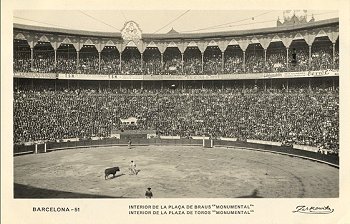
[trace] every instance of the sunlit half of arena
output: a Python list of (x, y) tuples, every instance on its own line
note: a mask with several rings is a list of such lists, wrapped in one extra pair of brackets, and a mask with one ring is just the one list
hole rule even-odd
[(119, 20), (112, 21), (109, 13), (79, 11), (83, 29), (70, 24), (55, 24), (54, 20), (39, 21), (38, 14), (30, 19), (29, 12), (15, 14), (13, 29), (13, 106), (14, 198), (334, 198), (339, 197), (339, 24), (338, 15), (328, 11), (309, 12), (305, 10), (269, 11), (232, 11), (229, 18), (228, 11), (188, 11), (153, 11), (147, 12), (119, 11)]

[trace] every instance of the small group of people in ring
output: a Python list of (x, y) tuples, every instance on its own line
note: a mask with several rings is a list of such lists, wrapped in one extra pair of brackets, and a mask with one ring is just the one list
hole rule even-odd
[[(136, 167), (136, 163), (132, 160), (130, 164), (129, 171), (130, 171), (130, 175), (137, 175), (140, 170), (137, 170)], [(153, 197), (153, 194), (150, 187), (148, 187), (145, 193), (145, 197), (150, 199), (151, 198)], [(131, 149), (131, 139), (129, 139), (128, 142), (128, 148)]]
[[(136, 163), (132, 160), (130, 164), (129, 171), (130, 171), (130, 175), (137, 175), (140, 170), (136, 170)], [(152, 198), (153, 196), (153, 194), (150, 187), (148, 187), (145, 193), (145, 197), (148, 198)]]
[[(130, 171), (130, 175), (137, 175), (140, 170), (136, 170), (136, 163), (133, 161), (131, 161), (129, 169)], [(153, 196), (153, 194), (150, 187), (148, 188), (147, 189), (145, 193), (145, 197), (148, 198), (152, 198)]]

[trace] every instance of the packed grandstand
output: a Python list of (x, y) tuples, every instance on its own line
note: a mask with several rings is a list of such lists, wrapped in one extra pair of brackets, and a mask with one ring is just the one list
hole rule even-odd
[[(111, 136), (112, 131), (132, 129), (145, 130), (156, 130), (157, 136), (179, 136), (188, 138), (205, 135), (216, 138), (227, 137), (242, 140), (251, 139), (305, 145), (324, 148), (338, 154), (339, 146), (339, 74), (339, 55), (338, 18), (321, 21), (301, 22), (293, 26), (281, 26), (272, 28), (237, 32), (182, 34), (174, 31), (163, 35), (144, 34), (141, 39), (125, 40), (120, 34), (78, 31), (20, 25), (14, 24), (14, 56), (13, 60), (14, 80), (14, 143), (19, 144), (38, 141), (55, 141), (72, 138), (87, 139), (94, 137), (106, 138)], [(121, 119), (132, 117), (137, 118), (137, 124), (129, 125), (122, 124)]]
[(203, 55), (203, 64), (201, 60), (201, 53), (198, 47), (188, 47), (183, 54), (184, 59), (182, 64), (181, 53), (176, 47), (168, 47), (164, 53), (164, 60), (162, 64), (161, 59), (161, 54), (156, 47), (148, 47), (143, 54), (142, 67), (141, 64), (141, 55), (136, 47), (127, 47), (123, 52), (120, 59), (120, 55), (116, 47), (107, 46), (99, 54), (95, 47), (90, 45), (84, 45), (79, 52), (79, 60), (77, 60), (77, 53), (73, 45), (67, 44), (61, 44), (56, 51), (56, 62), (55, 59), (55, 52), (50, 43), (38, 41), (37, 45), (33, 48), (33, 60), (31, 60), (31, 50), (26, 40), (15, 40), (14, 72), (43, 72), (81, 74), (98, 74), (153, 75), (177, 75), (184, 74), (189, 75), (206, 74), (227, 74), (273, 72), (319, 70), (333, 69), (339, 67), (339, 50), (335, 48), (335, 54), (333, 58), (333, 50), (331, 41), (326, 37), (315, 38), (312, 50), (310, 64), (309, 63), (309, 48), (305, 41), (301, 40), (294, 42), (291, 48), (298, 52), (298, 65), (287, 67), (287, 61), (292, 61), (293, 54), (289, 54), (287, 59), (286, 49), (281, 42), (272, 42), (266, 52), (266, 61), (264, 57), (264, 50), (260, 44), (250, 44), (245, 52), (245, 66), (243, 66), (243, 52), (238, 45), (228, 45), (225, 51), (224, 62), (222, 59), (222, 53), (218, 46), (208, 46)]

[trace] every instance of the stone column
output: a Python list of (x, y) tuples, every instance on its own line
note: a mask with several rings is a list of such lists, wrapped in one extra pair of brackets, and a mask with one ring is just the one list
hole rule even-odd
[(225, 54), (224, 54), (227, 47), (230, 42), (229, 40), (222, 40), (218, 41), (218, 46), (222, 54), (222, 73), (224, 73), (225, 63)]
[(121, 73), (122, 67), (122, 52), (120, 52), (119, 55), (119, 67)]
[(247, 52), (243, 51), (243, 69), (244, 73), (246, 70), (245, 61), (246, 63), (245, 59), (245, 57), (246, 59), (245, 54)]
[(184, 72), (184, 53), (181, 52), (181, 61), (182, 71), (182, 75)]
[(264, 49), (264, 66), (265, 64), (264, 72), (266, 67), (267, 61), (267, 49)]
[(311, 66), (312, 56), (312, 45), (309, 45), (309, 60), (308, 65), (309, 63), (309, 70)]
[(222, 51), (222, 56), (221, 54), (222, 60), (222, 69), (221, 69), (223, 73), (224, 69), (224, 62), (225, 64), (224, 59), (224, 51)]
[(204, 71), (204, 52), (201, 52), (201, 70), (203, 74)]
[(54, 49), (54, 66), (56, 70), (57, 67), (57, 49)]
[(289, 49), (291, 44), (293, 40), (293, 35), (291, 34), (284, 36), (281, 37), (281, 40), (283, 44), (286, 48), (287, 53), (286, 53), (287, 55), (286, 62), (287, 72), (289, 68)]
[(100, 73), (101, 69), (101, 53), (99, 50), (98, 55), (98, 61), (99, 65), (98, 70)]
[(286, 47), (286, 67), (288, 71), (289, 63), (289, 47)]
[(141, 51), (140, 55), (141, 54), (140, 60), (141, 62), (140, 61), (141, 65), (141, 71), (143, 71), (143, 53)]
[(31, 49), (31, 60), (30, 58), (31, 64), (31, 70), (33, 70), (34, 56), (34, 47), (29, 48)]
[(334, 70), (335, 68), (335, 43), (336, 45), (335, 41), (333, 44), (332, 42), (332, 52), (333, 58), (332, 56), (333, 62), (332, 64), (334, 65), (332, 66)]
[(77, 69), (79, 69), (79, 50), (76, 51), (77, 55)]

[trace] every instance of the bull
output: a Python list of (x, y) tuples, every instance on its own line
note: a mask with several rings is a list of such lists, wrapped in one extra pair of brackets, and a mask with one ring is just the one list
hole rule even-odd
[(117, 171), (120, 171), (119, 167), (111, 167), (113, 168), (109, 168), (105, 169), (105, 181), (109, 175), (113, 174), (113, 178), (114, 178)]

